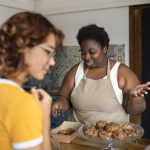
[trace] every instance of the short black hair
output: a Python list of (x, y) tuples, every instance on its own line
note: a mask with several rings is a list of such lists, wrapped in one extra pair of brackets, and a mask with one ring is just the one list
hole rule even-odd
[(102, 48), (106, 46), (108, 49), (109, 43), (109, 38), (107, 32), (103, 29), (105, 28), (99, 27), (98, 26), (94, 24), (90, 24), (86, 26), (84, 26), (81, 28), (80, 28), (76, 37), (79, 44), (80, 46), (82, 42), (86, 40), (94, 40), (98, 42), (102, 47)]

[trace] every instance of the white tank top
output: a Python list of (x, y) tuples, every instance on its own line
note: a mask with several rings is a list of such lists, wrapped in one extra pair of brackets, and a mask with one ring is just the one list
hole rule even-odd
[[(110, 77), (114, 91), (118, 100), (120, 104), (122, 104), (123, 98), (123, 93), (121, 89), (119, 88), (118, 83), (117, 77), (118, 73), (118, 69), (120, 64), (121, 63), (117, 61), (116, 63), (110, 71)], [(75, 77), (75, 89), (79, 84), (84, 75), (84, 62), (82, 61), (79, 65), (77, 69), (77, 71)], [(106, 76), (102, 79), (106, 79), (108, 77)]]

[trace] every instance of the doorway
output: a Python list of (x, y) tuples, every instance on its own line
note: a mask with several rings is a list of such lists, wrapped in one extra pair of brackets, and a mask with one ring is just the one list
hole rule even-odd
[[(144, 5), (130, 6), (129, 12), (130, 16), (130, 65), (131, 69), (135, 72), (143, 84), (144, 83), (150, 80), (150, 4), (148, 4)], [(150, 92), (149, 94), (145, 96), (147, 106), (145, 111), (143, 112), (141, 116), (137, 116), (131, 117), (131, 121), (136, 123), (140, 123), (142, 127), (143, 127), (145, 131), (144, 136), (146, 138), (150, 138)]]

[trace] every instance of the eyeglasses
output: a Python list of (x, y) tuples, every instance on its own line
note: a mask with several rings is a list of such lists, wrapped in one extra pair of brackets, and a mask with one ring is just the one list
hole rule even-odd
[(56, 53), (55, 51), (56, 50), (52, 48), (42, 44), (41, 44), (37, 46), (43, 49), (48, 53), (49, 57), (50, 58), (54, 57)]

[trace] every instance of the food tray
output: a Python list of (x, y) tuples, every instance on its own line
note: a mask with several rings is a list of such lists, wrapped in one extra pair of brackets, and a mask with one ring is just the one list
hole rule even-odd
[(115, 139), (111, 138), (107, 139), (101, 139), (103, 138), (96, 136), (98, 137), (94, 137), (86, 135), (85, 136), (83, 129), (84, 125), (88, 124), (90, 123), (87, 123), (83, 125), (79, 128), (79, 133), (81, 137), (89, 141), (99, 143), (103, 143), (107, 144), (112, 143), (118, 143), (131, 142), (136, 140), (142, 137), (144, 133), (144, 129), (140, 126), (136, 124), (124, 122), (114, 122), (116, 123), (123, 124), (127, 124), (132, 125), (132, 126), (140, 131), (138, 136), (124, 139), (120, 140), (121, 139)]
[[(79, 122), (76, 122), (64, 121), (62, 125), (54, 129), (52, 129), (51, 134), (54, 139), (59, 142), (66, 143), (71, 143), (71, 141), (75, 139), (79, 134), (78, 130), (81, 125)], [(58, 134), (59, 131), (69, 129), (67, 128), (71, 128), (75, 130), (75, 132), (74, 132), (70, 135), (68, 135)]]

